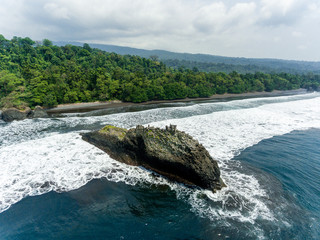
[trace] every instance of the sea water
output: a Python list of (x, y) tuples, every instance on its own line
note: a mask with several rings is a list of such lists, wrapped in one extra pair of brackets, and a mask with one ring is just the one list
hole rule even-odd
[[(320, 93), (309, 93), (301, 95), (246, 99), (221, 102), (212, 101), (203, 103), (181, 104), (168, 104), (164, 107), (156, 106), (152, 109), (119, 113), (101, 110), (88, 113), (68, 114), (47, 119), (38, 119), (0, 123), (0, 239), (320, 239), (320, 233), (320, 182)], [(188, 133), (199, 141), (219, 163), (222, 177), (227, 186), (214, 194), (208, 190), (191, 189), (179, 184), (169, 181), (141, 168), (126, 165), (113, 160), (105, 153), (81, 139), (80, 133), (101, 128), (106, 124), (112, 124), (116, 126), (130, 128), (139, 124), (160, 127), (171, 124)]]

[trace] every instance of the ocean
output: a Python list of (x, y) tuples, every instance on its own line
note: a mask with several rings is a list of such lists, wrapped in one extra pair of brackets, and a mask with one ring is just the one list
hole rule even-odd
[[(143, 107), (115, 110), (101, 110), (85, 113), (62, 114), (48, 119), (30, 119), (8, 123), (0, 122), (0, 239), (177, 239), (320, 239), (320, 93), (309, 93), (298, 95), (183, 103), (172, 103)], [(105, 153), (81, 139), (80, 133), (99, 129), (107, 124), (128, 128), (134, 127), (138, 124), (163, 127), (169, 124), (177, 125), (178, 129), (188, 133), (199, 141), (219, 163), (222, 177), (227, 187), (216, 193), (199, 189), (191, 189), (158, 176), (142, 168), (126, 165), (113, 160)]]

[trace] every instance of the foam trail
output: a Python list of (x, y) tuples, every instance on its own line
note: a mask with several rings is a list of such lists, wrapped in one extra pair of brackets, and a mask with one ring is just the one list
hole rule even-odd
[[(9, 124), (4, 124), (4, 122), (0, 122), (0, 146), (3, 146), (47, 136), (51, 133), (61, 132), (98, 129), (106, 124), (113, 124), (122, 127), (129, 128), (139, 124), (145, 124), (172, 119), (178, 119), (202, 115), (206, 115), (214, 112), (234, 110), (237, 109), (256, 108), (268, 104), (275, 103), (279, 103), (291, 101), (298, 101), (304, 99), (319, 97), (320, 93), (313, 93), (309, 94), (266, 98), (256, 98), (224, 102), (217, 102), (196, 104), (190, 106), (155, 109), (139, 112), (122, 113), (109, 115), (90, 116), (93, 113), (75, 114), (83, 117), (78, 117), (73, 114), (64, 114), (69, 117), (63, 118), (39, 119), (28, 119), (21, 121), (15, 121)], [(94, 125), (94, 129), (90, 127)]]
[(154, 176), (150, 173), (140, 168), (126, 165), (112, 159), (105, 153), (82, 140), (78, 133), (70, 133), (66, 134), (60, 134), (5, 147), (0, 149), (0, 164), (3, 168), (0, 172), (0, 212), (7, 209), (13, 204), (19, 201), (26, 196), (32, 196), (42, 194), (53, 190), (58, 192), (76, 189), (84, 185), (89, 181), (95, 178), (106, 177), (108, 180), (117, 182), (120, 181), (134, 185), (139, 182), (144, 181), (151, 183), (165, 183), (164, 179)]
[[(207, 217), (214, 219), (221, 218), (237, 219), (240, 221), (254, 223), (257, 219), (262, 218), (269, 220), (274, 220), (274, 215), (265, 203), (264, 203), (268, 196), (255, 177), (247, 174), (241, 173), (234, 167), (238, 166), (241, 167), (241, 163), (231, 160), (234, 156), (240, 153), (240, 151), (257, 143), (264, 139), (270, 138), (276, 135), (280, 135), (288, 133), (294, 130), (301, 130), (311, 128), (320, 128), (320, 98), (291, 102), (270, 104), (251, 109), (244, 109), (216, 112), (206, 115), (196, 116), (188, 118), (163, 121), (151, 124), (158, 127), (163, 127), (169, 123), (176, 124), (178, 128), (188, 133), (196, 138), (206, 147), (210, 154), (218, 160), (222, 176), (228, 186), (216, 195), (206, 191), (208, 197), (214, 201), (223, 203), (218, 207), (214, 205), (214, 208), (208, 207), (204, 202), (200, 203), (198, 199), (190, 201), (194, 209)], [(228, 205), (239, 204), (237, 209), (228, 210)], [(244, 214), (249, 211), (251, 214)]]

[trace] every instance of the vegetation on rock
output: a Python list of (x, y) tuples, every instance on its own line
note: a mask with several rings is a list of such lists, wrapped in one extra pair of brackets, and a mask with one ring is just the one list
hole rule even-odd
[(116, 136), (119, 140), (123, 140), (127, 132), (127, 130), (123, 128), (116, 127), (111, 125), (107, 125), (104, 127), (100, 130), (98, 130), (100, 131), (98, 132), (103, 134)]

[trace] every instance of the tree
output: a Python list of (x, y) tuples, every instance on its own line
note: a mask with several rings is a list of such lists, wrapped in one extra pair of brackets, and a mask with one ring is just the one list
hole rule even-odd
[[(174, 99), (180, 99), (188, 97), (207, 97), (217, 93), (222, 94), (227, 92), (238, 93), (253, 91), (271, 91), (275, 89), (283, 90), (302, 87), (309, 89), (319, 89), (320, 83), (320, 75), (314, 74), (299, 75), (286, 73), (268, 74), (260, 72), (247, 74), (242, 74), (234, 71), (229, 74), (223, 72), (215, 73), (200, 72), (204, 65), (190, 65), (185, 61), (178, 69), (169, 68), (163, 63), (158, 61), (158, 56), (152, 56), (148, 59), (137, 56), (121, 55), (114, 53), (108, 53), (98, 49), (92, 48), (86, 43), (82, 47), (71, 45), (61, 47), (52, 45), (50, 40), (44, 39), (41, 45), (28, 38), (13, 37), (11, 40), (7, 40), (0, 34), (0, 101), (3, 106), (20, 106), (28, 105), (32, 107), (38, 104), (46, 106), (52, 106), (62, 103), (67, 103), (115, 99), (134, 102), (141, 102), (149, 100)], [(225, 64), (218, 64), (214, 67), (230, 70)], [(178, 60), (169, 60), (175, 65)]]
[(83, 49), (89, 51), (87, 52), (92, 52), (92, 49), (89, 44), (85, 43), (83, 45)]
[(253, 90), (256, 91), (261, 92), (265, 90), (265, 87), (263, 83), (257, 79), (254, 80)]
[(151, 55), (149, 58), (153, 61), (158, 62), (159, 61), (159, 57), (156, 55)]
[(18, 77), (14, 74), (10, 73), (7, 71), (1, 71), (0, 74), (0, 98), (6, 96), (16, 89), (19, 86), (23, 85), (24, 80)]
[(44, 45), (42, 46), (51, 47), (53, 45), (51, 41), (47, 39), (43, 39), (42, 44)]

